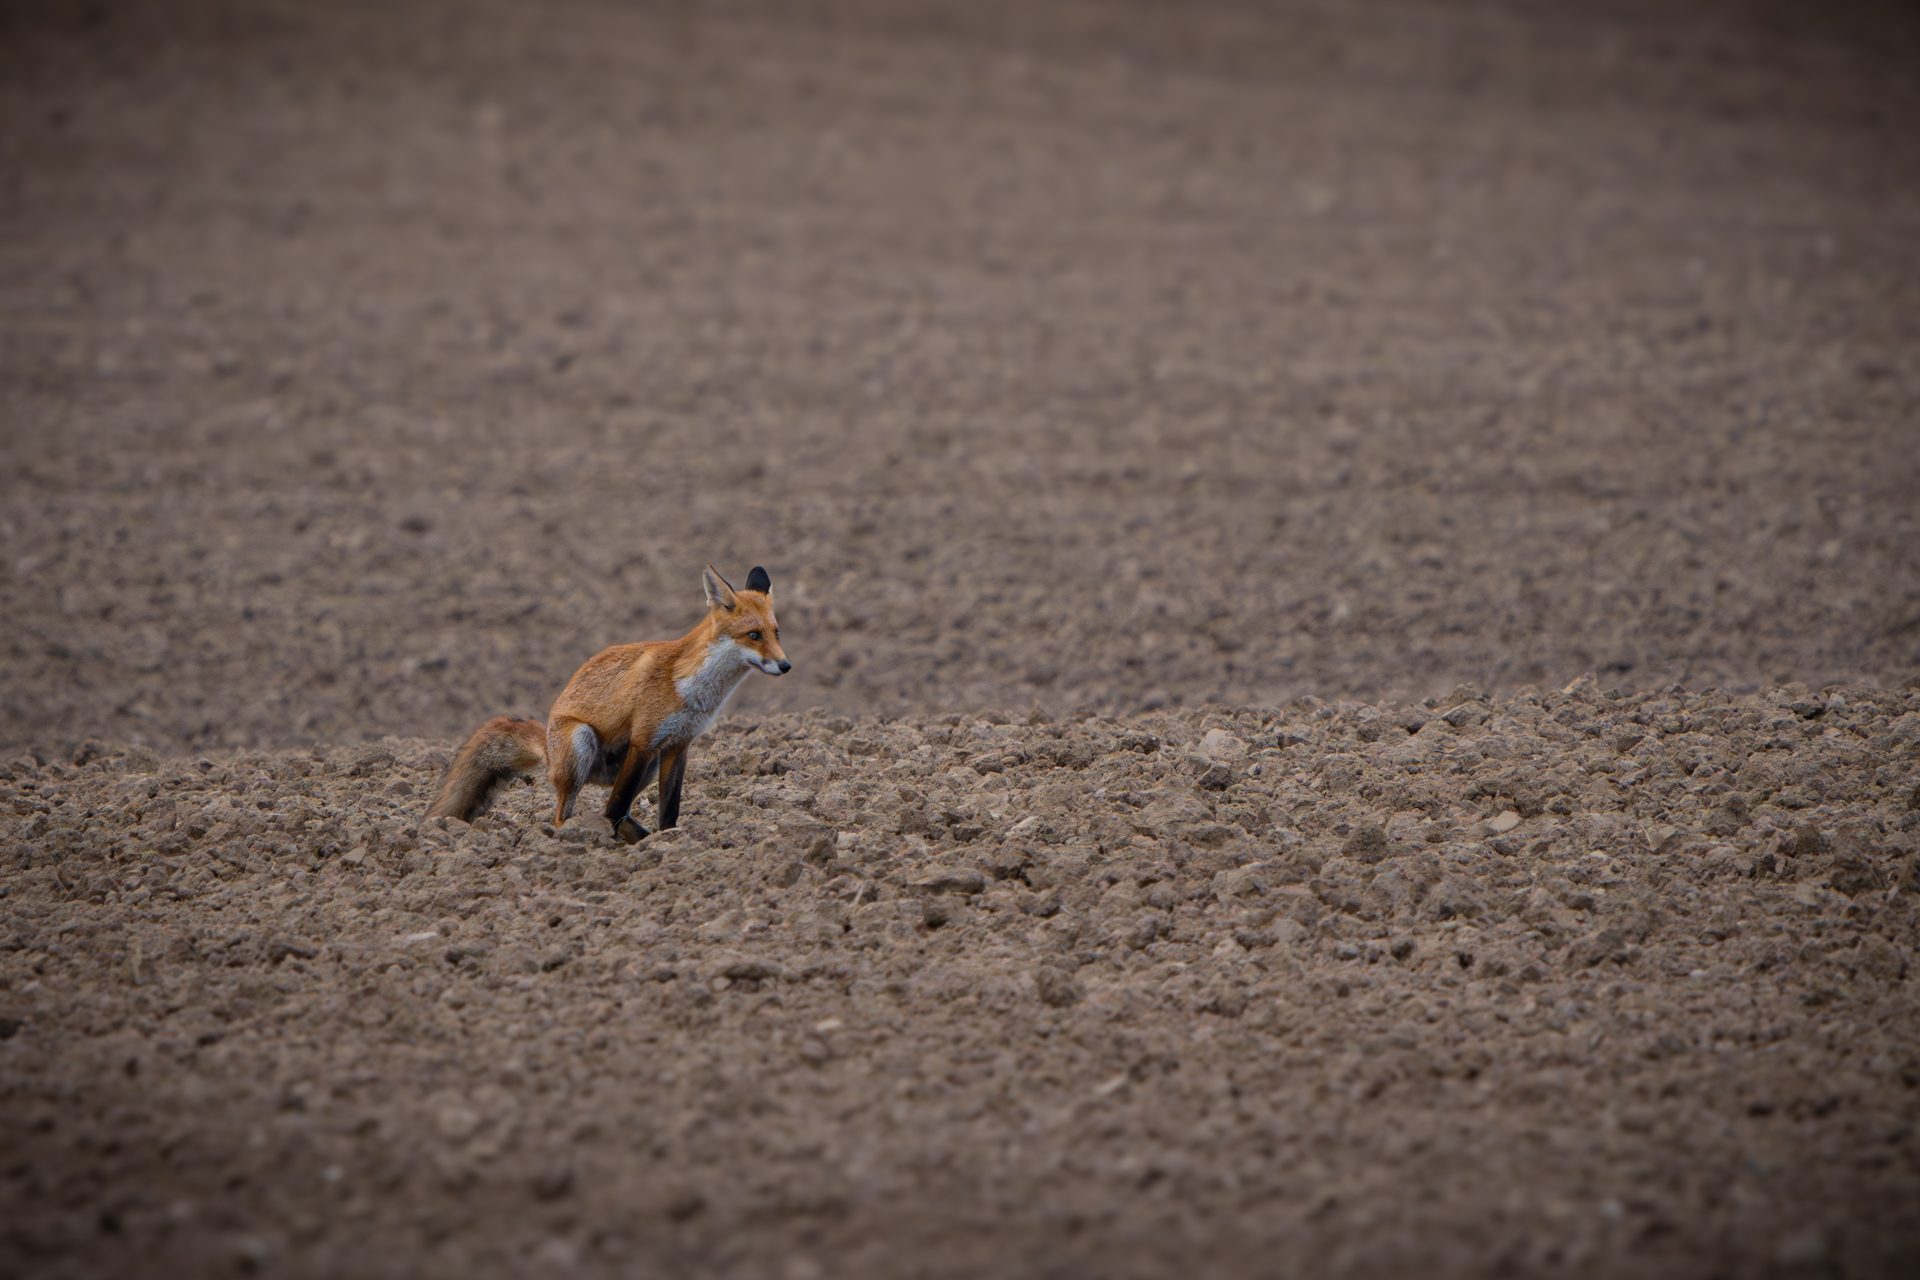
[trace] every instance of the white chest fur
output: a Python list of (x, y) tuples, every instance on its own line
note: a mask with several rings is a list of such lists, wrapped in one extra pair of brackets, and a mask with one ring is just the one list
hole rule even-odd
[(682, 708), (665, 718), (654, 735), (651, 746), (656, 750), (670, 744), (683, 746), (706, 733), (732, 693), (753, 668), (746, 660), (744, 650), (730, 639), (723, 637), (713, 643), (701, 665), (695, 672), (676, 681), (675, 687), (683, 702)]

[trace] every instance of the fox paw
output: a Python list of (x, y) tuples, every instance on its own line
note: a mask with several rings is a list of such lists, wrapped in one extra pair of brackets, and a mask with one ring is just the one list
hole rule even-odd
[(615, 826), (615, 834), (624, 842), (630, 845), (637, 843), (649, 834), (648, 830), (629, 817), (621, 819)]

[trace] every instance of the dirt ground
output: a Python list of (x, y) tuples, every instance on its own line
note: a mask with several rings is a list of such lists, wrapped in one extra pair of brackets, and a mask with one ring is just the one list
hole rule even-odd
[(1492, 702), (1469, 691), (1397, 711), (1352, 704), (1089, 718), (756, 716), (728, 720), (698, 765), (682, 827), (628, 848), (592, 820), (545, 826), (546, 796), (527, 786), (473, 827), (417, 816), (449, 753), (422, 741), (196, 760), (133, 752), (9, 772), (4, 952), (5, 1254), (13, 1274), (211, 1274), (235, 1266), (291, 1275), (1113, 1275), (1322, 1273), (1903, 1275), (1920, 1243), (1920, 1021), (1916, 1021), (1920, 692), (1614, 697), (1587, 680), (1565, 692)]
[[(4, 0), (0, 20), (0, 1275), (729, 1275), (1894, 1274), (1920, 1250), (1915, 860), (1920, 844), (1920, 19), (1897, 6), (1127, 3), (26, 3)], [(691, 767), (683, 830), (620, 847), (589, 817), (552, 832), (531, 787), (472, 829), (421, 817), (458, 738), (491, 713), (537, 714), (596, 648), (690, 627), (705, 563), (770, 569), (793, 674), (750, 681)]]

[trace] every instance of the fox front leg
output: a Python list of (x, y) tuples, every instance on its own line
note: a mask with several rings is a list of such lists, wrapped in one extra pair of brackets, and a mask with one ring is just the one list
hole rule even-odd
[(662, 831), (676, 826), (679, 813), (688, 747), (668, 748), (663, 754), (660, 776), (659, 797), (660, 801), (659, 822)]
[(619, 774), (613, 784), (605, 815), (612, 825), (615, 834), (627, 844), (635, 844), (649, 833), (630, 816), (631, 807), (642, 788), (655, 776), (661, 760), (657, 753), (643, 751), (637, 744), (629, 748)]

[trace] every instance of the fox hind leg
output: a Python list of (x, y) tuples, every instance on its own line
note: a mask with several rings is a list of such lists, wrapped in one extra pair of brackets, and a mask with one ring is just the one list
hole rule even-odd
[(583, 722), (562, 719), (549, 728), (550, 779), (557, 795), (553, 825), (559, 827), (573, 815), (580, 789), (587, 783), (600, 757), (601, 745), (593, 727)]

